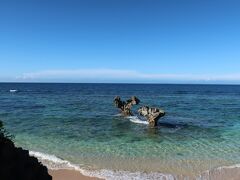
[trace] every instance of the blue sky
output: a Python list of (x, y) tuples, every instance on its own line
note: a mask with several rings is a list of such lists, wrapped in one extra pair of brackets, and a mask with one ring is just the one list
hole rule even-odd
[(156, 0), (90, 0), (86, 1), (74, 0), (15, 0), (0, 0), (0, 81), (52, 82), (125, 82), (188, 83), (240, 83), (240, 2), (236, 0), (170, 0), (166, 1)]

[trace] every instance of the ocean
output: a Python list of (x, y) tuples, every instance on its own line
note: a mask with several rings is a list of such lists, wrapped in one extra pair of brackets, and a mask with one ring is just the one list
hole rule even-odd
[[(240, 86), (236, 85), (185, 85), (163, 84), (98, 84), (44, 83), (0, 83), (0, 118), (3, 122), (8, 132), (15, 136), (14, 141), (17, 146), (30, 150), (30, 154), (39, 158), (48, 168), (57, 169), (65, 168), (80, 170), (83, 174), (111, 179), (179, 179), (183, 178), (207, 179), (210, 172), (217, 169), (221, 171), (221, 167), (239, 167), (240, 161)], [(166, 115), (159, 120), (158, 127), (154, 128), (149, 127), (146, 121), (138, 116), (137, 108), (144, 105), (165, 109)], [(137, 96), (142, 102), (132, 109), (136, 116), (123, 117), (119, 114), (119, 110), (113, 105), (113, 99), (117, 95), (126, 100), (132, 96)]]

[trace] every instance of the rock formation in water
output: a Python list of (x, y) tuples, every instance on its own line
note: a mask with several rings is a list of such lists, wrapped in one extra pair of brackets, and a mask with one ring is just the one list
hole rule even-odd
[(139, 104), (140, 102), (140, 100), (136, 97), (134, 96), (130, 99), (125, 102), (124, 100), (123, 102), (119, 96), (116, 96), (114, 99), (114, 103), (116, 107), (120, 109), (122, 114), (125, 116), (132, 116), (133, 114), (131, 110), (132, 106), (135, 105)]
[(2, 124), (0, 120), (0, 179), (3, 180), (51, 180), (52, 178), (48, 173), (48, 169), (44, 166), (39, 162), (38, 162), (37, 158), (29, 156), (29, 152), (20, 148), (15, 147), (15, 146), (11, 139), (10, 139), (5, 135), (4, 130), (2, 127)]
[[(154, 108), (146, 106), (144, 106), (140, 108), (139, 107), (138, 111), (140, 115), (145, 117), (148, 121), (150, 126), (157, 126), (158, 120), (165, 115), (165, 112), (162, 110), (158, 108)], [(119, 108), (124, 116), (132, 116), (133, 114), (131, 110), (131, 109), (133, 105), (137, 105), (141, 102), (140, 101), (137, 97), (134, 96), (130, 99), (125, 102), (124, 100), (123, 102), (119, 96), (116, 96), (114, 99), (114, 103), (117, 108)]]
[(145, 117), (148, 121), (150, 126), (155, 127), (153, 126), (157, 126), (158, 120), (165, 115), (165, 112), (162, 110), (158, 108), (154, 108), (146, 106), (142, 106), (144, 107), (140, 107), (138, 110), (139, 114)]

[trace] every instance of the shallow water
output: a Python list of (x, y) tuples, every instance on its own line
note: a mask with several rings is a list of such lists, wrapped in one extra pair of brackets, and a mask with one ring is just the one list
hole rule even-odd
[[(16, 144), (30, 150), (54, 155), (75, 164), (83, 169), (120, 172), (125, 171), (132, 173), (145, 173), (145, 175), (157, 173), (170, 174), (178, 176), (188, 176), (192, 177), (213, 168), (232, 165), (240, 163), (240, 86), (206, 85), (165, 85), (111, 84), (28, 84), (0, 83), (0, 118), (9, 132), (15, 135)], [(119, 95), (125, 99), (135, 95), (141, 100), (141, 104), (161, 107), (168, 113), (160, 120), (158, 128), (151, 128), (137, 116), (126, 118), (121, 117), (112, 102), (115, 95)], [(10, 88), (18, 91), (10, 93)], [(57, 164), (51, 166), (57, 167)]]

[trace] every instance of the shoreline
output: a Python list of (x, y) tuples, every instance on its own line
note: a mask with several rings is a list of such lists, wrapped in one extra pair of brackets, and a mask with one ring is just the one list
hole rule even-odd
[(227, 180), (225, 179), (234, 180), (239, 180), (240, 174), (240, 164), (238, 164), (227, 166), (222, 166), (218, 167), (208, 170), (204, 171), (197, 175), (183, 176), (184, 175), (157, 173), (159, 172), (153, 173), (148, 174), (143, 172), (130, 172), (126, 171), (112, 172), (111, 170), (107, 170), (103, 172), (93, 173), (82, 173), (86, 171), (81, 169), (76, 165), (72, 164), (66, 160), (60, 159), (54, 155), (51, 155), (38, 152), (29, 151), (31, 156), (35, 157), (44, 165), (48, 168), (48, 172), (53, 178), (53, 180), (67, 180), (65, 179), (73, 180), (89, 180), (112, 179), (122, 179), (126, 178), (131, 179), (156, 179), (163, 178), (167, 180), (170, 179), (182, 180), (187, 177), (190, 180), (204, 180), (208, 179), (215, 180)]
[(86, 176), (82, 174), (78, 171), (74, 170), (62, 169), (54, 170), (48, 169), (48, 173), (52, 176), (52, 180), (67, 180), (65, 179), (74, 180), (104, 180), (96, 177), (94, 177)]
[[(234, 166), (226, 166), (220, 167), (210, 170), (203, 172), (199, 175), (193, 176), (171, 175), (169, 177), (162, 174), (161, 178), (168, 180), (173, 180), (171, 179), (178, 180), (185, 180), (186, 178), (190, 180), (210, 180), (208, 179), (215, 180), (239, 180), (240, 174), (240, 165), (238, 164)], [(48, 169), (48, 173), (52, 176), (52, 180), (67, 180), (65, 179), (74, 180), (104, 180), (104, 178), (100, 178), (96, 177), (83, 175), (80, 171), (75, 170), (71, 169), (58, 169), (52, 170), (54, 169)], [(120, 176), (112, 177), (109, 179), (122, 179), (126, 178), (135, 179), (143, 179), (148, 178), (145, 176), (127, 177), (123, 175), (122, 177)]]
[[(185, 180), (186, 178), (190, 180), (210, 180), (208, 179), (215, 180), (227, 180), (225, 179), (232, 180), (239, 180), (240, 174), (240, 165), (238, 164), (234, 166), (226, 166), (215, 168), (214, 169), (205, 171), (198, 175), (194, 176), (190, 176), (174, 175), (166, 176), (162, 174), (161, 178), (168, 180), (173, 180), (171, 179), (178, 180)], [(51, 175), (53, 180), (67, 180), (65, 179), (74, 180), (103, 180), (106, 178), (100, 178), (92, 176), (87, 176), (82, 174), (80, 171), (71, 169), (48, 169), (48, 173)], [(122, 179), (126, 178), (135, 179), (143, 179), (147, 178), (148, 179), (150, 177), (143, 176), (139, 176), (139, 173), (137, 176), (133, 177), (134, 176), (129, 177), (125, 176), (127, 174), (122, 174), (123, 176), (110, 177), (110, 179)], [(153, 178), (152, 176), (150, 179)]]

